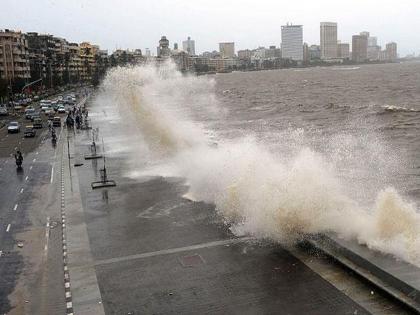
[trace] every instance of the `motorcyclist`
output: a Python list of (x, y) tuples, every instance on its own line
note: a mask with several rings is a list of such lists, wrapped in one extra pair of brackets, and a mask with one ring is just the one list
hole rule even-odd
[(15, 156), (16, 165), (20, 168), (22, 164), (23, 160), (23, 156), (21, 152), (21, 151), (18, 150), (15, 154), (14, 156)]
[(51, 131), (52, 141), (55, 142), (57, 138), (56, 135), (56, 134), (54, 127)]

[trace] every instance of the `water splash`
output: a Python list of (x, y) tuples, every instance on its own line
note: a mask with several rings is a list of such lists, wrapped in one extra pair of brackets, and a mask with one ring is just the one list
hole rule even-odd
[[(249, 234), (282, 242), (294, 242), (309, 233), (335, 232), (342, 237), (355, 239), (371, 248), (390, 254), (420, 265), (420, 216), (414, 204), (407, 202), (392, 187), (379, 191), (376, 199), (367, 204), (348, 195), (349, 188), (337, 173), (335, 166), (340, 163), (348, 163), (342, 157), (342, 152), (327, 156), (316, 152), (299, 140), (303, 133), (298, 131), (299, 136), (289, 147), (291, 153), (286, 157), (269, 149), (270, 145), (260, 141), (251, 135), (243, 138), (227, 139), (218, 137), (214, 130), (206, 130), (205, 119), (212, 120), (224, 115), (224, 111), (215, 97), (213, 80), (205, 77), (182, 76), (171, 63), (158, 66), (150, 65), (140, 67), (115, 69), (108, 74), (95, 101), (101, 107), (117, 113), (128, 137), (135, 140), (135, 145), (128, 146), (136, 160), (143, 156), (143, 164), (136, 164), (131, 171), (130, 176), (150, 174), (169, 176), (180, 176), (187, 179), (190, 189), (188, 195), (195, 199), (213, 203), (218, 211), (231, 226), (231, 230), (237, 234)], [(360, 146), (360, 141), (341, 141), (342, 144)], [(212, 141), (217, 141), (217, 146), (209, 146), (208, 133), (213, 135)], [(357, 161), (364, 160), (358, 153)]]

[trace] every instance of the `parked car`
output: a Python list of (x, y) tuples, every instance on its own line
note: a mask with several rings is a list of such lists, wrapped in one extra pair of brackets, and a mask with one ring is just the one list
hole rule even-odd
[(29, 125), (27, 126), (26, 127), (24, 133), (24, 137), (35, 137), (36, 133), (35, 129), (34, 129), (33, 125)]
[(53, 126), (56, 127), (61, 127), (61, 118), (57, 116), (53, 118)]
[(6, 106), (2, 106), (1, 108), (0, 106), (0, 116), (4, 116), (8, 115), (8, 111)]
[(35, 118), (33, 121), (33, 128), (38, 129), (44, 128), (43, 127), (43, 123), (41, 118)]
[(20, 126), (19, 122), (13, 121), (8, 124), (8, 133), (19, 133), (20, 131)]
[(57, 110), (58, 113), (66, 113), (66, 110), (64, 106), (59, 106)]

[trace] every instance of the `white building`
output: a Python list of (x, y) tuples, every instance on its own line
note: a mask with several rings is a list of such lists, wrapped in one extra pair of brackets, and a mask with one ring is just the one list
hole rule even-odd
[(296, 61), (303, 61), (303, 25), (288, 25), (290, 24), (281, 27), (281, 35), (282, 41), (281, 45), (282, 57), (284, 59), (290, 59)]
[(187, 40), (182, 42), (183, 50), (189, 54), (190, 55), (196, 55), (195, 52), (195, 41), (188, 37)]
[(221, 55), (222, 58), (233, 58), (235, 55), (235, 51), (234, 42), (225, 42), (223, 43), (219, 43), (219, 51)]
[(320, 37), (321, 55), (321, 59), (332, 59), (337, 58), (337, 23), (333, 22), (320, 22)]

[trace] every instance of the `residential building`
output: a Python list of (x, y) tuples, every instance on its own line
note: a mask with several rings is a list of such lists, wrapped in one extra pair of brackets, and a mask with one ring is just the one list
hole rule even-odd
[(380, 59), (379, 57), (380, 57), (381, 46), (376, 45), (374, 46), (368, 46), (367, 51), (367, 56), (368, 60), (372, 61), (376, 61)]
[(269, 59), (281, 58), (281, 50), (280, 48), (276, 48), (276, 46), (269, 46), (269, 49), (266, 49), (265, 53), (265, 57)]
[(353, 35), (352, 38), (352, 60), (355, 62), (365, 62), (367, 59), (367, 53), (368, 37), (364, 34), (362, 35)]
[(397, 45), (395, 42), (391, 42), (391, 43), (386, 44), (386, 57), (388, 61), (393, 61), (397, 60), (398, 56), (397, 51)]
[(304, 43), (303, 46), (303, 62), (306, 64), (310, 63), (310, 56), (309, 47), (307, 43)]
[(0, 78), (9, 82), (12, 82), (18, 79), (26, 80), (30, 78), (30, 60), (27, 40), (25, 35), (20, 32), (5, 29), (4, 31), (0, 31)]
[(209, 68), (213, 69), (218, 72), (226, 72), (231, 71), (239, 67), (240, 64), (239, 59), (235, 58), (216, 58), (214, 59), (209, 59)]
[(337, 58), (337, 23), (333, 22), (320, 22), (320, 39), (321, 55), (321, 59), (327, 60), (329, 59), (333, 59)]
[(80, 76), (81, 80), (86, 81), (91, 81), (94, 73), (95, 73), (96, 69), (96, 60), (95, 56), (99, 50), (99, 48), (97, 45), (93, 45), (88, 42), (82, 42), (80, 45), (79, 55), (81, 59), (82, 65), (82, 70), (80, 74)]
[(337, 57), (341, 59), (349, 59), (350, 57), (350, 44), (348, 43), (344, 43), (338, 42), (337, 47)]
[(221, 54), (217, 51), (213, 50), (215, 51), (209, 52), (207, 51), (202, 53), (202, 56), (206, 58), (220, 58), (221, 56)]
[(235, 46), (234, 42), (222, 42), (224, 43), (219, 43), (219, 51), (222, 58), (233, 58), (235, 55)]
[(189, 57), (188, 53), (182, 50), (174, 49), (174, 50), (171, 56), (172, 59), (175, 63), (180, 71), (189, 71), (190, 69)]
[(321, 58), (321, 49), (319, 45), (311, 45), (309, 48), (309, 54), (310, 60), (316, 60)]
[(242, 60), (251, 59), (252, 53), (252, 51), (248, 49), (244, 50), (240, 50), (237, 52), (238, 56), (238, 58)]
[(281, 36), (282, 40), (281, 47), (282, 59), (290, 59), (296, 61), (303, 61), (303, 29), (302, 25), (294, 25), (288, 24), (281, 27)]
[(377, 37), (373, 37), (369, 36), (368, 39), (368, 47), (372, 47), (377, 46)]
[(195, 51), (195, 41), (188, 37), (187, 40), (182, 42), (183, 49), (188, 55), (192, 56), (196, 54)]

